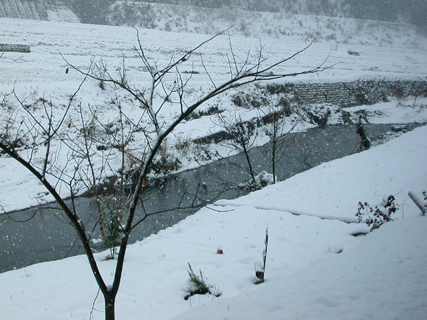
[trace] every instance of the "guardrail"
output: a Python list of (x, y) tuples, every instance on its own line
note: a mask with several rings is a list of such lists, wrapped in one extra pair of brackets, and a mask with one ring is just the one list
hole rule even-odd
[(30, 45), (16, 44), (4, 44), (0, 43), (0, 52), (15, 52), (28, 53), (32, 52), (30, 50)]

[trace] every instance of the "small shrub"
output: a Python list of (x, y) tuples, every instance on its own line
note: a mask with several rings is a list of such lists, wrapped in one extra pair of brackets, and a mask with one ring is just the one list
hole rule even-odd
[(272, 174), (265, 172), (267, 171), (263, 171), (256, 175), (254, 180), (250, 180), (246, 182), (239, 184), (238, 187), (246, 191), (251, 192), (257, 190), (259, 190), (269, 185), (270, 185), (274, 184), (274, 181), (278, 181), (277, 177), (274, 178)]
[(210, 115), (219, 114), (225, 111), (221, 109), (216, 105), (215, 105), (208, 108), (207, 111), (200, 110), (199, 113), (201, 116)]
[(175, 145), (176, 150), (184, 157), (188, 155), (189, 153), (192, 142), (193, 141), (189, 138), (183, 138), (179, 137)]
[(273, 95), (274, 94), (288, 94), (293, 93), (295, 89), (295, 85), (293, 84), (288, 83), (286, 84), (280, 84), (274, 83), (276, 84), (267, 84), (265, 87), (266, 93), (269, 94)]
[(206, 111), (202, 110), (195, 111), (190, 114), (186, 119), (187, 121), (202, 118), (200, 117), (218, 114), (219, 114), (225, 111), (221, 109), (216, 105), (213, 106), (209, 107)]
[(292, 109), (290, 101), (284, 97), (281, 97), (278, 104), (282, 109), (285, 116), (288, 117), (292, 115)]
[(303, 109), (308, 118), (312, 123), (316, 124), (321, 128), (326, 128), (329, 118), (331, 115), (331, 110), (328, 106), (320, 105), (321, 106), (316, 106), (306, 107)]
[(364, 92), (360, 92), (355, 94), (355, 100), (357, 105), (365, 105), (370, 104), (369, 96), (365, 93)]
[(361, 140), (360, 146), (360, 150), (369, 150), (372, 145), (372, 143), (367, 134), (360, 118), (359, 121), (358, 125), (357, 123), (357, 128), (356, 133), (360, 136)]
[(260, 108), (268, 104), (268, 99), (264, 96), (260, 94), (250, 94), (238, 93), (232, 97), (232, 101), (236, 106), (248, 109), (255, 108), (255, 109)]
[(98, 85), (101, 90), (104, 91), (106, 90), (105, 83), (105, 81), (101, 80), (100, 80)]
[(425, 191), (423, 191), (422, 195), (423, 193), (424, 206), (423, 204), (424, 210), (423, 212), (425, 213), (427, 210), (427, 192)]
[(163, 145), (159, 148), (158, 156), (153, 162), (151, 167), (150, 172), (155, 175), (167, 174), (180, 168), (181, 164), (180, 160), (177, 158), (172, 156), (168, 151), (168, 147)]
[(154, 161), (151, 167), (151, 171), (156, 175), (162, 174), (166, 174), (170, 173), (179, 169), (181, 165), (181, 161), (177, 158), (173, 159), (169, 157), (165, 156), (161, 156), (160, 158)]
[(214, 297), (218, 297), (222, 294), (218, 293), (214, 293), (210, 291), (212, 287), (206, 284), (206, 280), (203, 275), (201, 270), (199, 270), (200, 275), (195, 274), (190, 264), (191, 263), (188, 263), (189, 269), (187, 272), (190, 278), (190, 280), (189, 278), (190, 286), (188, 289), (188, 293), (189, 294), (185, 295), (184, 299), (187, 300), (192, 296), (198, 294), (204, 295), (205, 294), (210, 294), (216, 296)]
[(395, 202), (395, 197), (391, 194), (381, 205), (374, 208), (366, 202), (363, 203), (361, 202), (358, 203), (358, 210), (356, 215), (360, 224), (365, 216), (365, 222), (369, 228), (371, 227), (370, 231), (377, 229), (383, 224), (387, 222), (392, 221), (391, 215), (397, 211), (399, 207)]
[(242, 107), (244, 103), (241, 95), (235, 95), (232, 99), (232, 101), (236, 106), (241, 107)]
[(106, 223), (104, 233), (105, 231), (105, 237), (101, 240), (103, 240), (103, 245), (105, 249), (109, 249), (110, 253), (106, 258), (106, 260), (114, 259), (117, 255), (117, 248), (120, 244), (121, 226), (120, 219), (121, 221), (121, 215), (120, 211), (116, 209), (103, 218), (105, 223)]
[(394, 88), (394, 96), (399, 99), (402, 99), (404, 97), (405, 93), (404, 87), (401, 83), (397, 83)]

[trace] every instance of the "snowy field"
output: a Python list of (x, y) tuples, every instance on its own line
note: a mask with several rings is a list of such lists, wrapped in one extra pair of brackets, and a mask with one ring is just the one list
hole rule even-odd
[[(116, 303), (117, 319), (180, 319), (184, 320), (219, 319), (332, 319), (425, 319), (427, 315), (426, 297), (427, 293), (427, 239), (425, 235), (427, 218), (423, 217), (407, 195), (410, 190), (418, 194), (427, 189), (427, 127), (422, 127), (370, 150), (324, 164), (277, 184), (239, 199), (219, 202), (211, 209), (205, 208), (181, 222), (129, 247), (125, 264), (124, 275)], [(39, 264), (18, 270), (0, 274), (0, 319), (103, 319), (103, 300), (97, 296), (97, 288), (84, 255), (59, 261)], [(372, 205), (377, 205), (392, 193), (401, 208), (393, 215), (394, 220), (365, 236), (355, 237), (351, 234), (369, 231), (365, 224), (342, 222), (354, 220), (358, 201), (366, 201)], [(186, 301), (184, 297), (189, 286), (187, 272), (189, 262), (197, 274), (200, 269), (214, 293), (221, 293), (220, 297), (195, 295)], [(254, 285), (254, 266), (261, 261), (266, 227), (270, 233), (266, 269), (266, 283)], [(102, 261), (107, 252), (96, 254), (102, 272), (107, 279), (113, 271), (115, 261)], [(216, 254), (218, 248), (222, 248), (223, 254)]]
[[(65, 74), (66, 63), (64, 59), (81, 68), (88, 66), (91, 58), (106, 58), (111, 70), (122, 65), (122, 59), (126, 57), (126, 65), (131, 73), (140, 81), (144, 78), (139, 59), (133, 49), (137, 44), (136, 29), (129, 27), (99, 26), (62, 22), (25, 20), (1, 18), (0, 23), (1, 28), (0, 43), (10, 43), (27, 44), (31, 46), (31, 54), (5, 53), (1, 60), (2, 76), (0, 80), (1, 85), (20, 83), (50, 83), (46, 88), (67, 86), (72, 82), (78, 82), (81, 78), (76, 73)], [(395, 31), (393, 27), (384, 30), (384, 26), (377, 27), (384, 32), (383, 37), (390, 39), (389, 43), (375, 43), (371, 30), (362, 30), (338, 42), (321, 38), (304, 54), (289, 62), (286, 67), (290, 72), (314, 66), (326, 59), (331, 64), (336, 64), (333, 69), (323, 73), (296, 79), (297, 81), (346, 80), (354, 80), (362, 77), (371, 78), (412, 79), (425, 77), (425, 59), (427, 48), (426, 38), (417, 35), (409, 25), (406, 30), (400, 26)], [(151, 59), (158, 61), (159, 65), (169, 62), (171, 57), (176, 57), (207, 39), (208, 35), (159, 31), (150, 29), (140, 29), (142, 44)], [(290, 30), (290, 35), (277, 39), (273, 37), (246, 37), (232, 36), (231, 42), (237, 58), (245, 59), (248, 51), (254, 54), (261, 44), (264, 48), (263, 56), (271, 61), (276, 61), (306, 46), (311, 39), (307, 34), (304, 38), (299, 30), (295, 30), (295, 37)], [(208, 69), (215, 75), (226, 75), (229, 71), (226, 54), (230, 45), (228, 36), (224, 35), (204, 47), (201, 54)], [(201, 71), (200, 59), (191, 59), (187, 65), (187, 71)], [(319, 29), (319, 21), (302, 16), (307, 27)], [(359, 52), (359, 56), (349, 55), (348, 51)], [(286, 27), (305, 30), (306, 29), (292, 25)], [(345, 24), (343, 19), (343, 25), (350, 28), (354, 26)], [(71, 86), (70, 91), (77, 89)], [(231, 26), (224, 25), (224, 29)]]
[[(45, 119), (44, 101), (51, 102), (54, 107), (50, 111), (58, 122), (70, 97), (75, 93), (84, 76), (69, 67), (67, 72), (67, 61), (85, 71), (91, 62), (103, 59), (114, 76), (117, 68), (123, 68), (123, 60), (130, 81), (139, 88), (148, 88), (150, 79), (134, 49), (138, 45), (135, 28), (77, 24), (62, 22), (33, 21), (1, 18), (0, 23), (0, 43), (26, 44), (31, 46), (31, 53), (19, 53), (5, 52), (0, 58), (0, 101), (3, 101), (0, 122), (2, 126), (17, 130), (19, 123), (32, 122), (27, 113), (17, 106), (17, 100), (10, 94), (13, 90), (24, 105), (34, 105), (33, 111), (36, 117)], [(284, 79), (288, 81), (352, 81), (360, 79), (411, 79), (424, 80), (427, 72), (427, 42), (425, 38), (417, 38), (412, 29), (392, 28), (386, 30), (383, 24), (384, 38), (391, 38), (390, 42), (373, 45), (374, 39), (368, 29), (363, 29), (349, 38), (346, 43), (320, 39), (305, 51), (277, 70), (292, 73), (306, 70), (317, 66), (326, 60), (325, 65), (334, 67), (321, 73)], [(261, 39), (222, 35), (209, 42), (182, 64), (181, 75), (190, 78), (187, 104), (202, 96), (212, 88), (212, 80), (217, 84), (227, 81), (230, 75), (229, 60), (232, 54), (241, 62), (248, 57), (251, 62), (256, 61), (258, 49), (263, 46), (262, 56), (267, 58), (267, 63), (273, 63), (307, 46), (310, 40), (301, 36), (301, 31), (294, 36)], [(90, 123), (93, 119), (108, 125), (117, 122), (118, 102), (131, 120), (140, 117), (140, 107), (122, 92), (108, 87), (102, 91), (98, 82), (86, 80), (78, 94), (66, 119), (67, 125), (61, 133), (75, 140), (82, 122)], [(1, 212), (15, 210), (52, 201), (38, 182), (11, 160), (1, 156), (0, 161), (0, 182), (2, 189), (0, 196)], [(140, 29), (141, 43), (149, 60), (160, 68), (210, 37), (206, 35), (179, 33)], [(410, 98), (405, 101), (392, 101), (388, 103), (361, 107), (369, 110), (369, 121), (378, 123), (426, 121), (425, 100)], [(168, 140), (168, 147), (218, 131), (212, 117), (207, 116), (196, 120), (184, 121)], [(243, 110), (232, 103), (231, 98), (235, 91), (231, 91), (201, 106), (202, 111), (216, 106), (225, 111), (222, 115), (232, 117), (237, 111), (243, 120), (258, 116), (261, 110)], [(60, 143), (55, 140), (55, 174), (62, 172), (72, 176), (72, 166), (67, 166), (69, 159)], [(182, 160), (180, 171), (197, 166), (204, 161), (193, 156), (201, 151), (189, 149), (188, 154), (180, 154), (175, 149), (173, 156)], [(164, 108), (160, 118), (165, 125), (177, 114), (178, 106), (173, 101)], [(42, 164), (45, 150), (42, 145), (32, 155), (36, 164)], [(311, 21), (309, 17), (302, 17), (307, 30), (319, 28), (319, 19)], [(130, 146), (135, 150), (143, 149), (144, 136), (135, 134), (135, 142)], [(93, 150), (98, 158), (94, 162), (96, 169), (101, 167), (104, 153)], [(304, 121), (294, 130), (303, 130), (314, 125)], [(245, 87), (245, 93), (257, 95), (257, 87)], [(119, 166), (118, 161), (110, 161), (112, 176)], [(14, 200), (23, 188), (29, 192), (18, 201)], [(228, 154), (230, 150), (213, 150), (212, 154)], [(255, 143), (262, 144), (268, 140), (261, 136)], [(60, 191), (63, 196), (70, 195), (64, 186)], [(168, 82), (173, 83), (176, 74), (172, 73)], [(348, 51), (359, 52), (359, 56), (349, 55)], [(50, 181), (55, 184), (57, 178), (49, 176)], [(109, 156), (113, 158), (117, 156), (113, 151)], [(205, 69), (209, 72), (210, 77), (206, 76)], [(348, 21), (344, 26), (351, 27)], [(157, 97), (156, 104), (162, 100)]]

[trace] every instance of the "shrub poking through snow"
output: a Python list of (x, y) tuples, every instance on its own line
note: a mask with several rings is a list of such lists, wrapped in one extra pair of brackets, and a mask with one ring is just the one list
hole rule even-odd
[(356, 214), (358, 218), (359, 224), (363, 219), (369, 228), (371, 227), (370, 231), (377, 229), (383, 224), (387, 222), (392, 221), (391, 214), (395, 213), (400, 207), (395, 203), (395, 198), (392, 194), (386, 199), (388, 200), (383, 200), (382, 204), (374, 208), (366, 202), (363, 203), (361, 202), (358, 203), (358, 210)]
[(240, 186), (237, 186), (248, 191), (252, 191), (259, 190), (265, 187), (266, 186), (271, 185), (275, 182), (273, 181), (278, 181), (277, 177), (275, 177), (275, 180), (272, 174), (265, 172), (267, 171), (263, 171), (256, 175), (254, 179), (238, 185)]
[(184, 299), (187, 300), (192, 296), (198, 294), (204, 295), (205, 294), (211, 294), (217, 297), (218, 297), (222, 294), (218, 293), (212, 293), (211, 290), (211, 286), (206, 285), (206, 279), (203, 275), (201, 270), (199, 270), (200, 275), (195, 274), (190, 264), (191, 263), (188, 263), (189, 269), (187, 271), (190, 278), (189, 280), (190, 284), (187, 295), (185, 295)]
[(362, 123), (362, 116), (359, 117), (359, 122), (357, 125), (357, 129), (356, 131), (358, 135), (359, 135), (361, 139), (360, 146), (360, 150), (367, 150), (371, 148), (372, 144), (372, 143), (368, 136)]

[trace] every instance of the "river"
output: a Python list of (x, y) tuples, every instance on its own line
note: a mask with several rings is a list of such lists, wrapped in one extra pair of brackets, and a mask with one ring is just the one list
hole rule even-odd
[[(61, 211), (52, 204), (39, 209), (31, 208), (0, 216), (0, 273), (45, 261), (55, 260), (82, 253), (74, 229), (66, 221)], [(172, 175), (157, 182), (144, 192), (144, 207), (147, 212), (155, 212), (175, 207), (180, 203), (184, 206), (217, 198), (236, 198), (246, 192), (229, 187), (250, 179), (246, 169), (243, 155), (238, 155), (191, 170)], [(353, 124), (310, 129), (304, 132), (290, 134), (283, 142), (285, 147), (276, 168), (279, 181), (284, 180), (298, 173), (324, 162), (350, 155), (359, 151), (360, 141)], [(131, 244), (178, 222), (196, 211), (196, 209), (176, 210), (152, 216), (136, 228), (131, 237)], [(79, 212), (83, 212), (81, 218), (86, 224), (86, 230), (90, 233), (94, 227), (94, 239), (98, 237), (98, 231), (95, 227), (95, 219), (91, 217), (91, 212), (96, 212), (94, 203), (90, 198), (80, 197), (77, 202)], [(255, 172), (267, 171), (271, 172), (269, 149), (268, 145), (251, 150), (251, 158)], [(391, 129), (392, 125), (367, 125), (365, 129), (372, 140)], [(406, 126), (411, 129), (419, 125), (414, 124)], [(143, 211), (141, 206), (139, 212), (140, 217)], [(206, 188), (200, 187), (204, 184)]]

